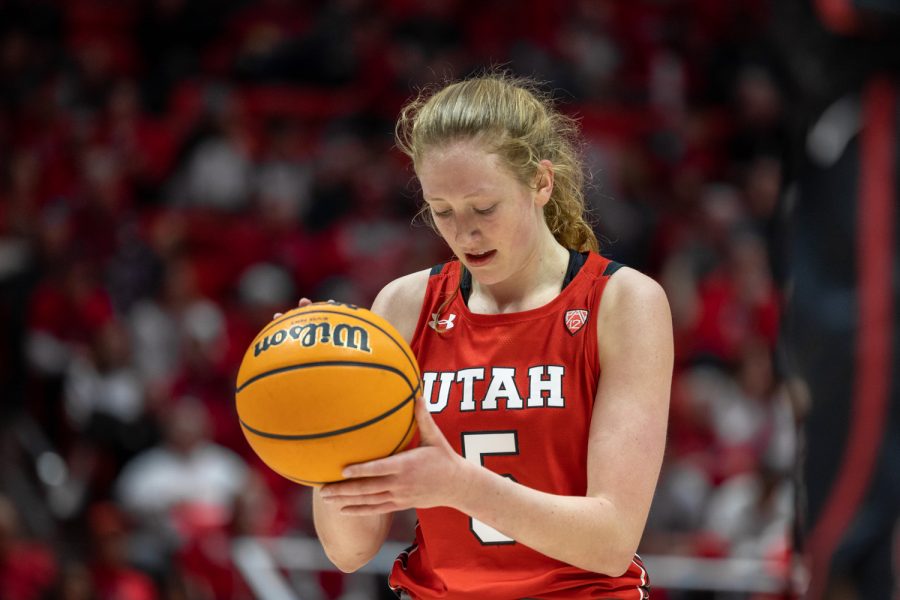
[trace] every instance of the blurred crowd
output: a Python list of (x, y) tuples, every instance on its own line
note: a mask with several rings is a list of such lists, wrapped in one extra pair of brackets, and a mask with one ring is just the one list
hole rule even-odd
[[(416, 220), (418, 201), (412, 170), (392, 144), (393, 122), (403, 102), (421, 86), (498, 65), (547, 83), (563, 111), (580, 117), (591, 178), (588, 198), (605, 255), (649, 273), (665, 285), (673, 311), (677, 354), (668, 451), (642, 552), (770, 559), (774, 576), (784, 575), (789, 555), (796, 420), (774, 360), (783, 272), (776, 224), (786, 133), (783, 89), (767, 43), (767, 1), (673, 0), (487, 0), (471, 5), (461, 0), (0, 0), (0, 387), (3, 397), (0, 431), (0, 597), (7, 599), (239, 599), (251, 596), (231, 557), (230, 541), (242, 535), (312, 534), (306, 489), (280, 479), (259, 462), (244, 441), (234, 413), (234, 377), (245, 348), (264, 323), (303, 296), (367, 305), (391, 278), (448, 259), (449, 252), (436, 235)], [(345, 587), (340, 575), (321, 574), (326, 597), (339, 597)], [(690, 598), (660, 590), (654, 598)]]

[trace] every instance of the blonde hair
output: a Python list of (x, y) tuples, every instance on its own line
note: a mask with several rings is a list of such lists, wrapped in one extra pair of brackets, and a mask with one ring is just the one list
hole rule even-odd
[[(550, 200), (544, 208), (544, 219), (560, 245), (578, 251), (599, 250), (599, 244), (592, 228), (585, 218), (584, 185), (584, 171), (578, 148), (579, 131), (576, 121), (554, 110), (548, 96), (538, 91), (533, 81), (503, 73), (489, 73), (450, 84), (438, 89), (425, 90), (403, 108), (396, 124), (395, 135), (397, 145), (412, 160), (414, 168), (428, 149), (442, 146), (455, 141), (475, 140), (484, 143), (487, 151), (498, 156), (513, 175), (524, 185), (535, 189), (540, 160), (549, 160), (554, 166), (554, 184)], [(430, 212), (423, 208), (422, 215), (433, 227)]]

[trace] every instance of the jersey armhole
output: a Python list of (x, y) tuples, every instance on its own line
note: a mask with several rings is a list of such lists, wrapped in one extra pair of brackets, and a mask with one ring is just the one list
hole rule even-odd
[(610, 261), (604, 270), (602, 275), (605, 277), (610, 277), (621, 268), (625, 266), (624, 264), (614, 261)]
[(626, 266), (621, 263), (607, 259), (609, 261), (603, 270), (595, 285), (599, 284), (600, 288), (599, 293), (593, 303), (592, 311), (595, 320), (592, 327), (591, 336), (593, 339), (589, 353), (598, 378), (602, 375), (603, 366), (600, 360), (599, 344), (603, 332), (598, 330), (598, 325), (601, 306), (606, 289), (610, 279), (617, 271)]

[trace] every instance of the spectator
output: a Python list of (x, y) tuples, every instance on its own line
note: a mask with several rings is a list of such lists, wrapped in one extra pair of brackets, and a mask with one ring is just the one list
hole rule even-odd
[(93, 584), (89, 570), (84, 563), (77, 561), (71, 561), (63, 566), (55, 586), (48, 595), (48, 600), (98, 600)]
[(93, 551), (90, 572), (93, 587), (96, 591), (97, 600), (156, 600), (158, 596), (156, 587), (148, 576), (133, 568), (128, 563), (127, 547), (129, 532), (124, 517), (116, 506), (110, 503), (97, 503), (90, 508), (88, 517)]
[(172, 192), (171, 202), (177, 205), (208, 208), (219, 211), (236, 212), (245, 209), (248, 205), (252, 191), (254, 174), (253, 155), (255, 151), (255, 143), (245, 109), (240, 105), (240, 99), (229, 91), (220, 90), (212, 109), (213, 129), (198, 139), (186, 159)]
[(229, 522), (237, 498), (245, 488), (248, 474), (246, 465), (237, 455), (208, 440), (209, 415), (203, 405), (193, 398), (180, 398), (164, 415), (164, 439), (161, 444), (139, 454), (124, 467), (116, 485), (117, 494), (125, 510), (135, 521), (139, 532), (132, 541), (141, 540), (133, 546), (133, 559), (139, 564), (160, 572), (165, 571), (165, 562), (176, 546), (195, 532), (211, 525), (220, 525)]
[(19, 530), (19, 517), (16, 509), (12, 502), (4, 496), (0, 496), (0, 596), (5, 600), (40, 600), (53, 584), (57, 574), (57, 563), (52, 550), (40, 542), (23, 539)]
[(111, 319), (98, 330), (89, 347), (75, 356), (69, 366), (65, 380), (65, 399), (66, 411), (75, 428), (81, 433), (103, 443), (106, 451), (116, 456), (130, 456), (147, 443), (148, 435), (141, 422), (145, 414), (144, 390), (131, 361), (131, 347), (128, 333), (123, 324)]

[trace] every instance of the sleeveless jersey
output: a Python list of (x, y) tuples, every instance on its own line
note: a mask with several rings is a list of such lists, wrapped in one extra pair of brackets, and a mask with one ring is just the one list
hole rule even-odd
[[(461, 265), (455, 260), (433, 269), (411, 345), (423, 372), (423, 396), (436, 423), (457, 453), (528, 487), (555, 494), (578, 496), (586, 495), (588, 434), (600, 370), (597, 347), (596, 314), (606, 282), (619, 265), (591, 252), (576, 275), (550, 303), (532, 310), (503, 314), (475, 314), (470, 312), (460, 291)], [(396, 559), (390, 578), (391, 588), (417, 599), (453, 599), (592, 598), (641, 600), (649, 597), (649, 579), (638, 556), (622, 577), (610, 577), (575, 567), (543, 555), (452, 508), (419, 509), (414, 544)]]

